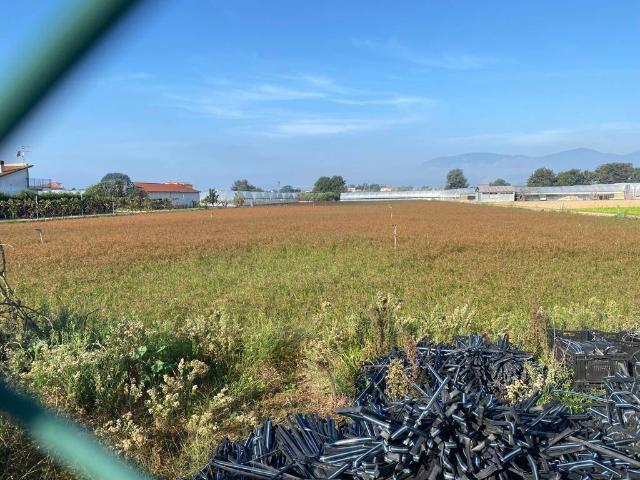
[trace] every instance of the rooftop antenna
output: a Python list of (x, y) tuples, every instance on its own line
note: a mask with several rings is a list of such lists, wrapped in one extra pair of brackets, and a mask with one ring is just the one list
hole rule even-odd
[(16, 157), (24, 160), (26, 156), (26, 153), (30, 153), (30, 150), (28, 150), (30, 147), (31, 146), (23, 145), (17, 150), (16, 155)]

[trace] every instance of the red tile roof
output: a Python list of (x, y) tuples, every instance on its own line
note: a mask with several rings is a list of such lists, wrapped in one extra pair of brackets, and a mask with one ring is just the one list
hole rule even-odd
[(4, 176), (18, 171), (27, 169), (32, 167), (32, 165), (25, 163), (21, 163), (9, 164), (5, 163), (2, 167), (2, 171), (0, 172), (0, 176)]
[(199, 191), (193, 188), (190, 184), (165, 182), (165, 183), (137, 182), (133, 182), (136, 187), (148, 193), (152, 192), (175, 193), (199, 193)]

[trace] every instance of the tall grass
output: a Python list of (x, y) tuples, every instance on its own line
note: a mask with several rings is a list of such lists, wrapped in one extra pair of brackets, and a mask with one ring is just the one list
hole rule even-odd
[[(47, 308), (52, 323), (42, 324), (38, 332), (25, 330), (5, 319), (0, 326), (2, 374), (20, 389), (35, 394), (53, 408), (82, 420), (112, 447), (155, 473), (172, 477), (188, 474), (204, 463), (223, 435), (238, 435), (267, 415), (278, 419), (295, 410), (329, 412), (353, 391), (354, 375), (361, 364), (395, 346), (405, 346), (426, 333), (441, 342), (476, 330), (491, 336), (505, 334), (525, 348), (544, 354), (546, 329), (591, 327), (615, 330), (637, 327), (639, 273), (635, 260), (640, 252), (637, 222), (463, 205), (394, 204), (394, 223), (398, 223), (399, 247), (394, 251), (387, 205), (365, 205), (238, 209), (231, 211), (180, 213), (169, 216), (80, 220), (45, 224), (47, 242), (40, 244), (30, 224), (7, 225), (1, 240), (9, 245), (10, 272), (19, 296), (29, 304)], [(0, 469), (9, 478), (57, 478), (66, 475), (43, 458), (14, 427), (0, 422)]]
[(640, 216), (640, 207), (595, 207), (593, 208), (589, 208), (575, 209), (578, 211), (594, 213), (598, 213), (609, 214), (614, 215), (620, 218), (624, 218), (628, 216), (634, 216), (632, 217)]

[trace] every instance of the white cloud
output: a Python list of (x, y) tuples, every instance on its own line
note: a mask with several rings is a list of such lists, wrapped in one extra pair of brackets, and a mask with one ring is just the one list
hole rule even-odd
[[(435, 104), (435, 100), (423, 96), (349, 88), (327, 76), (315, 74), (280, 77), (280, 84), (273, 81), (242, 85), (228, 80), (215, 82), (207, 81), (196, 87), (157, 87), (158, 91), (171, 106), (196, 115), (222, 120), (254, 120), (254, 124), (234, 127), (260, 134), (266, 131), (268, 135), (314, 135), (346, 133), (380, 127), (391, 123), (403, 123), (408, 111), (414, 114), (424, 113)], [(363, 118), (364, 107), (376, 107), (373, 112), (369, 112), (367, 118)], [(318, 117), (318, 111), (328, 111), (326, 120)], [(332, 108), (330, 104), (342, 106)], [(404, 117), (395, 120), (400, 114)]]
[(348, 133), (358, 131), (367, 130), (372, 127), (368, 122), (360, 120), (336, 119), (337, 120), (325, 119), (318, 119), (316, 120), (297, 120), (285, 122), (275, 126), (271, 134), (278, 136), (298, 136), (321, 135)]
[(266, 135), (273, 136), (289, 137), (304, 136), (335, 135), (383, 129), (405, 124), (415, 123), (424, 120), (418, 117), (389, 118), (385, 119), (367, 118), (332, 118), (296, 119), (280, 123), (274, 126)]
[(240, 119), (248, 116), (244, 109), (237, 105), (233, 105), (233, 102), (226, 102), (214, 96), (210, 96), (206, 94), (199, 94), (179, 93), (165, 92), (164, 97), (171, 102), (171, 106), (195, 114), (224, 119)]
[(150, 81), (156, 77), (150, 73), (142, 71), (137, 72), (131, 72), (113, 75), (102, 78), (102, 81), (110, 83), (116, 83), (133, 84)]
[(210, 87), (184, 88), (179, 89), (171, 88), (161, 88), (160, 90), (164, 98), (170, 101), (174, 107), (196, 114), (223, 119), (236, 119), (256, 117), (261, 116), (263, 112), (260, 104), (267, 104), (283, 102), (290, 102), (321, 99), (326, 95), (321, 92), (286, 87), (270, 84), (260, 84), (243, 88), (229, 85), (223, 85)]
[(365, 106), (369, 105), (392, 106), (410, 106), (414, 105), (433, 106), (436, 102), (432, 99), (427, 97), (413, 96), (392, 96), (387, 98), (369, 99), (345, 98), (341, 98), (333, 99), (334, 102), (349, 105), (354, 105)]
[[(289, 101), (322, 98), (326, 96), (323, 92), (307, 90), (301, 90), (269, 84), (265, 84), (244, 90), (235, 90), (238, 100), (253, 101)], [(235, 95), (233, 91), (229, 93)]]
[(457, 70), (472, 70), (484, 68), (497, 62), (496, 58), (490, 56), (465, 53), (446, 52), (435, 55), (426, 55), (415, 50), (394, 40), (381, 41), (372, 39), (355, 39), (351, 42), (357, 48), (372, 51), (397, 58), (398, 59), (418, 66), (439, 68)]
[(124, 77), (133, 80), (149, 80), (154, 78), (155, 77), (151, 74), (147, 72), (132, 72)]
[(324, 75), (311, 74), (313, 75), (303, 75), (298, 78), (312, 86), (327, 92), (339, 93), (346, 94), (351, 90), (339, 84), (334, 79)]

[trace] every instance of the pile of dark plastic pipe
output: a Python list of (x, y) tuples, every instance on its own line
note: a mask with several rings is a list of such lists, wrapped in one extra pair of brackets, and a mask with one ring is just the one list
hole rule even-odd
[[(207, 465), (195, 476), (194, 480), (279, 479), (430, 479), (617, 479), (640, 478), (640, 451), (639, 432), (640, 400), (634, 378), (609, 378), (605, 383), (605, 393), (598, 396), (586, 395), (590, 402), (580, 409), (558, 402), (540, 406), (540, 393), (512, 405), (505, 399), (507, 386), (518, 380), (529, 382), (526, 365), (533, 357), (514, 348), (504, 339), (490, 344), (477, 335), (457, 340), (457, 345), (438, 345), (422, 340), (411, 356), (396, 350), (361, 369), (358, 392), (351, 407), (338, 410), (340, 421), (311, 414), (291, 416), (286, 423), (274, 424), (268, 420), (239, 442), (223, 441)], [(402, 365), (411, 383), (410, 392), (400, 399), (389, 397), (388, 372), (391, 362)]]

